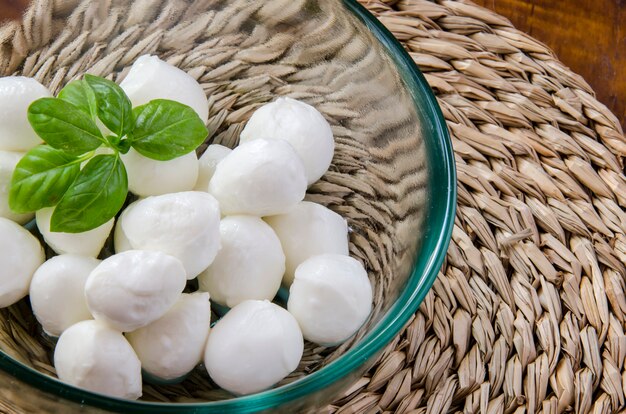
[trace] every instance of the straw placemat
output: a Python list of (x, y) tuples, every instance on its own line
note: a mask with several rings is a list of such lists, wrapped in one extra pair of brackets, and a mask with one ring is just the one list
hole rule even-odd
[[(624, 408), (626, 341), (624, 334), (626, 311), (626, 234), (626, 181), (623, 170), (626, 142), (616, 118), (593, 97), (593, 92), (582, 78), (568, 70), (544, 45), (513, 28), (506, 19), (470, 3), (449, 1), (431, 2), (423, 0), (381, 1), (361, 0), (405, 45), (435, 91), (449, 127), (455, 149), (458, 174), (459, 206), (449, 254), (436, 283), (418, 312), (385, 351), (375, 366), (344, 395), (324, 411), (342, 413), (419, 413), (468, 412), (493, 413), (614, 412)], [(23, 39), (8, 29), (0, 37), (0, 44), (17, 46), (38, 44), (37, 34), (29, 30), (47, 19), (34, 8), (24, 21)], [(99, 62), (101, 71), (122, 55), (111, 49), (110, 57)], [(32, 70), (46, 72), (55, 59), (37, 56), (43, 63)], [(52, 80), (57, 82), (80, 66), (75, 64)], [(137, 52), (157, 41), (155, 36), (137, 47)], [(233, 112), (228, 118), (233, 122), (243, 118), (243, 112)], [(76, 57), (69, 52), (58, 57), (70, 62)], [(49, 3), (61, 10), (66, 3), (62, 0)], [(57, 41), (85, 42), (85, 37)], [(0, 63), (12, 68), (13, 60)], [(52, 367), (40, 365), (42, 372)], [(25, 57), (5, 54), (19, 60)]]
[(568, 411), (579, 413), (605, 413), (621, 411), (625, 406), (626, 308), (625, 286), (626, 238), (626, 180), (623, 173), (626, 142), (617, 118), (594, 98), (593, 91), (583, 79), (563, 65), (546, 46), (514, 28), (506, 19), (470, 2), (403, 0), (399, 1), (361, 1), (403, 43), (435, 91), (452, 136), (458, 174), (458, 212), (447, 260), (429, 295), (403, 332), (389, 345), (377, 365), (328, 410), (337, 413), (369, 412), (424, 413), (554, 413)]

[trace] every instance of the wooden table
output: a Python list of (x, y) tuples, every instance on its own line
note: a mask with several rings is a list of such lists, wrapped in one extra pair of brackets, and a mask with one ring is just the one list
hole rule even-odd
[[(516, 27), (545, 43), (554, 50), (559, 58), (575, 72), (583, 76), (596, 92), (598, 99), (610, 108), (620, 120), (623, 128), (626, 129), (626, 25), (626, 5), (624, 0), (576, 0), (564, 1), (542, 0), (473, 0), (478, 4), (491, 9), (510, 19)], [(28, 3), (28, 0), (0, 0), (0, 19), (18, 18)]]

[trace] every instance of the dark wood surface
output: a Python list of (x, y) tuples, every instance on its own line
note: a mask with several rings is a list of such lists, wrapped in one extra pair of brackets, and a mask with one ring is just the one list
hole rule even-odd
[(0, 20), (11, 19), (15, 19), (20, 17), (22, 13), (29, 1), (25, 0), (0, 0)]
[[(566, 65), (586, 79), (596, 92), (598, 99), (605, 104), (617, 115), (626, 130), (626, 0), (474, 0), (475, 2), (508, 18), (516, 27), (548, 45)], [(12, 19), (20, 17), (29, 0), (0, 0), (0, 19)]]

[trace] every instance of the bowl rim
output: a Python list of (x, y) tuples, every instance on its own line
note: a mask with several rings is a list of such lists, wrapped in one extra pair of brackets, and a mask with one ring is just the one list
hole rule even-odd
[(262, 411), (293, 401), (308, 394), (321, 391), (329, 385), (346, 376), (380, 352), (401, 330), (417, 309), (432, 286), (445, 257), (450, 240), (456, 211), (456, 174), (453, 150), (445, 120), (430, 86), (412, 59), (397, 39), (364, 7), (355, 0), (341, 0), (347, 9), (365, 25), (388, 53), (411, 94), (412, 99), (419, 113), (429, 116), (431, 123), (425, 125), (436, 138), (436, 144), (426, 142), (428, 156), (437, 159), (439, 163), (429, 163), (429, 179), (432, 189), (435, 182), (440, 190), (430, 193), (431, 202), (427, 215), (433, 227), (441, 230), (426, 231), (422, 240), (422, 250), (413, 266), (405, 287), (396, 301), (376, 325), (373, 331), (367, 334), (358, 346), (350, 350), (326, 366), (292, 383), (259, 393), (226, 400), (198, 403), (166, 403), (134, 401), (109, 397), (74, 387), (26, 366), (0, 351), (0, 369), (42, 391), (79, 403), (107, 410), (140, 413), (214, 413), (235, 411), (245, 413)]

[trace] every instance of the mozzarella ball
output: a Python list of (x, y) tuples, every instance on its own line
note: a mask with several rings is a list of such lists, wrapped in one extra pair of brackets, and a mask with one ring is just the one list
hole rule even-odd
[(305, 260), (313, 256), (326, 253), (333, 253), (345, 255), (349, 255), (348, 229), (346, 220), (336, 213), (322, 205), (304, 200), (286, 214), (278, 215), (265, 218), (266, 222), (272, 227), (280, 239), (286, 258), (286, 270), (283, 282), (289, 286), (293, 280), (295, 269)]
[(217, 165), (215, 172), (209, 184), (209, 191), (219, 202), (223, 215), (247, 214), (261, 216), (284, 213), (304, 198), (307, 184), (304, 169), (302, 162), (291, 146), (286, 141), (258, 139), (239, 145)]
[(55, 208), (51, 207), (41, 209), (36, 212), (36, 220), (37, 226), (45, 241), (57, 254), (73, 254), (97, 257), (102, 249), (114, 225), (114, 220), (113, 218), (104, 224), (89, 231), (78, 233), (74, 233), (54, 232), (50, 231), (50, 221)]
[(0, 151), (0, 217), (4, 217), (21, 224), (23, 224), (29, 221), (34, 217), (34, 213), (18, 214), (13, 212), (9, 206), (9, 195), (11, 180), (15, 167), (24, 155), (24, 153), (3, 151)]
[(306, 103), (285, 97), (265, 105), (255, 111), (243, 130), (240, 139), (242, 143), (261, 138), (285, 140), (291, 144), (304, 163), (307, 180), (309, 185), (320, 179), (328, 169), (332, 160), (335, 145), (331, 128), (320, 112)]
[(194, 151), (185, 155), (166, 161), (155, 160), (144, 156), (132, 148), (125, 154), (121, 155), (121, 157), (127, 172), (129, 190), (136, 195), (143, 197), (191, 190), (194, 188), (198, 175), (199, 166), (197, 157)]
[(253, 216), (229, 216), (222, 219), (220, 227), (221, 248), (212, 264), (198, 277), (200, 289), (211, 293), (213, 301), (225, 306), (232, 307), (248, 299), (272, 299), (276, 294), (279, 288), (285, 268), (285, 258), (278, 238), (270, 226), (261, 219)]
[(192, 191), (150, 197), (137, 201), (130, 210), (124, 213), (120, 219), (122, 229), (129, 243), (134, 249), (162, 251), (179, 259), (184, 265), (188, 279), (194, 278), (212, 263), (220, 247), (220, 238), (219, 225), (220, 217), (219, 206), (216, 200), (208, 193)]
[(116, 222), (114, 232), (114, 249), (115, 253), (118, 253), (129, 250), (134, 250), (124, 231), (122, 224), (125, 219), (125, 217), (132, 208), (136, 205), (137, 201), (135, 201), (127, 206), (122, 212), (119, 216)]
[(45, 260), (44, 251), (38, 239), (25, 229), (11, 220), (1, 217), (0, 219), (0, 308), (12, 305), (27, 295), (33, 275), (37, 269)]
[(92, 319), (92, 315), (89, 311), (84, 292), (86, 281), (89, 275), (98, 265), (100, 261), (92, 257), (75, 255), (60, 255), (51, 258), (37, 269), (31, 282), (29, 295), (32, 309), (34, 314), (46, 333), (52, 336), (58, 336), (66, 329), (80, 321)]
[(303, 338), (298, 324), (291, 314), (279, 306), (267, 301), (250, 300), (241, 303), (230, 310), (211, 330), (204, 356), (204, 362), (210, 376), (218, 385), (226, 390), (239, 395), (249, 394), (265, 390), (278, 382), (296, 369), (303, 354)]
[(207, 147), (205, 151), (199, 159), (199, 169), (198, 178), (194, 189), (198, 191), (208, 191), (208, 185), (215, 171), (216, 165), (232, 151), (230, 148), (217, 144), (212, 144)]
[(127, 338), (140, 359), (144, 371), (163, 380), (171, 380), (179, 378), (190, 372), (202, 359), (210, 327), (210, 305), (208, 293), (195, 293), (193, 294), (183, 294), (176, 303), (164, 316), (144, 327), (127, 334)]
[(288, 307), (289, 312), (296, 318), (302, 330), (305, 339), (323, 345), (335, 345), (344, 341), (353, 335), (363, 324), (370, 314), (372, 305), (372, 289), (366, 272), (361, 263), (352, 257), (334, 254), (325, 254), (308, 258), (296, 269), (295, 278), (289, 292)]
[(74, 324), (62, 333), (56, 345), (54, 356), (54, 363), (58, 377), (62, 381), (80, 388), (113, 397), (129, 399), (138, 399), (142, 394), (142, 383), (140, 362), (131, 346), (121, 333), (96, 320), (88, 320)]
[(157, 56), (143, 55), (136, 59), (120, 86), (126, 92), (134, 107), (145, 104), (152, 100), (159, 99), (167, 99), (176, 101), (192, 108), (205, 124), (208, 119), (208, 100), (200, 84), (192, 77), (182, 70), (161, 60)]
[(90, 312), (98, 320), (104, 321), (117, 330), (128, 332), (145, 326), (163, 316), (179, 298), (186, 284), (186, 275), (182, 263), (176, 258), (160, 252), (150, 251), (129, 250), (112, 256), (104, 260), (90, 273), (85, 286), (85, 294)]
[(114, 249), (115, 253), (118, 253), (129, 250), (133, 250), (133, 247), (131, 245), (122, 228), (120, 219), (118, 220), (114, 231)]
[(42, 142), (41, 138), (34, 132), (27, 118), (27, 111), (30, 104), (34, 101), (40, 98), (52, 96), (49, 90), (33, 78), (18, 76), (8, 76), (0, 78), (0, 150), (25, 152)]

